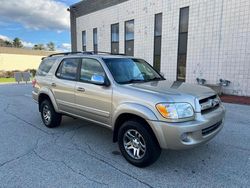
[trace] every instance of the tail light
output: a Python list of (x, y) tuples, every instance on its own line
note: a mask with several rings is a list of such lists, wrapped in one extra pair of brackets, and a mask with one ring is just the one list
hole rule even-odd
[(32, 79), (32, 85), (34, 88), (37, 82), (35, 78), (33, 81)]

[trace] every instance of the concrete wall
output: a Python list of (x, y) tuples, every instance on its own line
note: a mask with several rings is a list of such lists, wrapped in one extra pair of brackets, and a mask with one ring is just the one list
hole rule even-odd
[(110, 38), (110, 25), (119, 22), (120, 28), (120, 53), (124, 53), (124, 22), (131, 19), (135, 19), (135, 47), (134, 52), (135, 56), (146, 59), (149, 63), (153, 64), (154, 19), (154, 15), (161, 12), (163, 13), (161, 70), (169, 80), (176, 80), (178, 40), (179, 14), (180, 9), (189, 5), (189, 27), (187, 57), (187, 63), (186, 82), (192, 83), (196, 83), (196, 78), (198, 77), (206, 79), (208, 84), (214, 84), (218, 83), (220, 78), (229, 80), (232, 82), (230, 86), (224, 89), (224, 93), (246, 96), (250, 96), (250, 0), (150, 0), (130, 0), (120, 4), (107, 8), (76, 18), (77, 50), (82, 50), (82, 39), (81, 34), (83, 30), (87, 30), (87, 50), (93, 50), (93, 28), (98, 27), (98, 51), (110, 51), (111, 47)]
[(45, 57), (51, 54), (56, 52), (50, 52), (35, 50), (24, 49), (12, 48), (0, 47), (0, 71), (7, 71), (16, 70), (23, 71), (27, 69), (37, 69), (40, 64), (42, 56), (43, 57)]

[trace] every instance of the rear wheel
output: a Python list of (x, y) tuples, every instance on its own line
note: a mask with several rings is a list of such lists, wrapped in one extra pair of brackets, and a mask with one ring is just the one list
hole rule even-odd
[(41, 104), (41, 117), (43, 122), (45, 126), (49, 128), (53, 128), (59, 126), (61, 122), (62, 116), (62, 115), (56, 112), (55, 111), (53, 106), (49, 100), (44, 100)]
[(149, 130), (145, 127), (144, 123), (139, 121), (134, 120), (131, 120), (124, 122), (120, 129), (119, 128), (118, 137), (118, 142), (121, 152), (127, 161), (136, 166), (141, 167), (145, 167), (150, 165), (156, 161), (160, 155), (161, 151), (161, 148), (160, 148), (158, 143), (155, 138)]

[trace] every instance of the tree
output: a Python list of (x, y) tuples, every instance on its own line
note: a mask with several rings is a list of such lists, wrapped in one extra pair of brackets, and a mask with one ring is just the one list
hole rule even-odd
[(14, 37), (13, 43), (13, 47), (20, 48), (24, 47), (23, 46), (23, 45), (20, 39), (16, 37), (15, 39)]
[(55, 44), (53, 42), (49, 42), (47, 45), (48, 50), (51, 51), (55, 51)]
[(34, 50), (45, 50), (45, 48), (43, 44), (35, 44), (33, 47)]
[(0, 46), (5, 47), (12, 47), (12, 42), (7, 40), (4, 40), (0, 38)]
[(12, 47), (14, 45), (9, 41), (5, 41), (5, 47)]

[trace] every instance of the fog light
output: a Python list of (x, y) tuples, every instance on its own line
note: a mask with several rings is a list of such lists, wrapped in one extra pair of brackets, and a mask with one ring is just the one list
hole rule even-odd
[(182, 138), (180, 139), (184, 142), (189, 142), (190, 140), (188, 134), (189, 133), (183, 133), (180, 138)]

